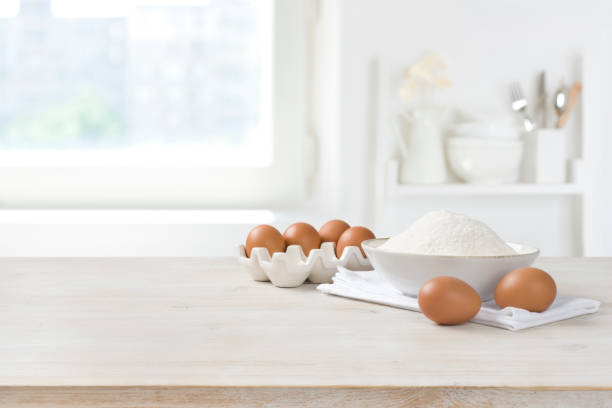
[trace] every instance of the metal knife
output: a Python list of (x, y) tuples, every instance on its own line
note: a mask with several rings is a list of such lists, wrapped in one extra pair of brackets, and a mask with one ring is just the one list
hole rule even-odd
[(541, 71), (538, 78), (538, 105), (537, 105), (539, 116), (539, 128), (546, 128), (548, 125), (548, 95), (546, 85), (546, 71)]

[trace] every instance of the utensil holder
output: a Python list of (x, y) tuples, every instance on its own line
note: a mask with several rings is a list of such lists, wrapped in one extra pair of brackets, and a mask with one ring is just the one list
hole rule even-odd
[(524, 182), (537, 183), (549, 183), (554, 184), (565, 183), (567, 179), (566, 175), (567, 171), (566, 145), (567, 133), (564, 129), (537, 129), (524, 135), (523, 175), (522, 178)]

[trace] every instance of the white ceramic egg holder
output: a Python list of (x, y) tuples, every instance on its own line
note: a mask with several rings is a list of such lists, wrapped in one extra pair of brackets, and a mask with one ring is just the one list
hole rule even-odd
[(239, 256), (238, 261), (250, 274), (255, 281), (271, 281), (276, 287), (297, 287), (301, 285), (308, 279), (314, 283), (324, 283), (331, 282), (339, 264), (351, 270), (371, 270), (372, 267), (368, 259), (363, 256), (359, 247), (353, 246), (346, 247), (339, 260), (335, 253), (335, 244), (331, 242), (324, 242), (319, 249), (313, 249), (307, 258), (300, 245), (289, 245), (284, 253), (276, 252), (271, 258), (266, 248), (259, 247), (251, 249), (251, 258), (247, 257), (244, 245), (238, 245)]

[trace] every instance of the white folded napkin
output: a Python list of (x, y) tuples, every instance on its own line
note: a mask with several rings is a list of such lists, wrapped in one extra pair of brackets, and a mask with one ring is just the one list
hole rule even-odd
[[(595, 313), (599, 308), (600, 302), (596, 300), (559, 295), (546, 311), (539, 313), (530, 312), (526, 310), (510, 307), (500, 309), (493, 300), (484, 302), (478, 314), (471, 320), (472, 322), (514, 331), (558, 321), (586, 314)], [(374, 271), (352, 271), (342, 267), (338, 267), (338, 271), (333, 278), (333, 284), (319, 284), (317, 289), (325, 293), (350, 298), (416, 311), (420, 311), (416, 297), (406, 296), (391, 286), (384, 278)]]

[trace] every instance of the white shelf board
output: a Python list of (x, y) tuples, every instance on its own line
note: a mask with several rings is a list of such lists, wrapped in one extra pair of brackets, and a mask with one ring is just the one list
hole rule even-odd
[(387, 195), (391, 197), (418, 196), (416, 195), (427, 196), (489, 195), (536, 195), (540, 196), (547, 195), (581, 195), (583, 191), (582, 185), (574, 183), (552, 184), (544, 184), (524, 183), (489, 185), (459, 183), (437, 184), (400, 184), (398, 180), (398, 167), (397, 162), (391, 162), (388, 167), (387, 180)]

